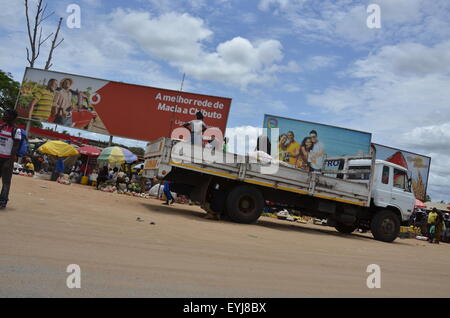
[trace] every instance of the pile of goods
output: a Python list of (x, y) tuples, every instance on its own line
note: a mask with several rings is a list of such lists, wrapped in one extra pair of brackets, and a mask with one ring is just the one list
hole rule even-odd
[(262, 217), (263, 216), (285, 220), (293, 222), (303, 223), (304, 224), (308, 223), (308, 219), (306, 219), (306, 218), (294, 215), (292, 215), (286, 210), (282, 210), (281, 212), (275, 213), (266, 212), (262, 213)]
[(21, 176), (33, 177), (33, 173), (27, 173), (24, 171), (22, 171), (17, 174)]
[(420, 227), (412, 226), (401, 226), (400, 229), (399, 238), (415, 238), (421, 240), (423, 240), (421, 231)]
[(58, 177), (56, 181), (61, 184), (68, 185), (72, 184), (71, 183), (69, 176), (70, 175), (64, 174), (62, 176)]

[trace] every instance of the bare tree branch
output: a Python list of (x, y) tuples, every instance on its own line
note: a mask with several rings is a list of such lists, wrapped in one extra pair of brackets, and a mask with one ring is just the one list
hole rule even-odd
[[(46, 15), (45, 13), (47, 9), (47, 4), (43, 4), (43, 0), (39, 0), (37, 4), (36, 11), (34, 18), (34, 23), (32, 24), (30, 20), (29, 11), (29, 4), (28, 0), (24, 0), (28, 36), (30, 44), (30, 48), (27, 47), (27, 59), (30, 67), (34, 67), (35, 62), (39, 56), (41, 46), (54, 34), (52, 33), (43, 40), (42, 39), (42, 27), (39, 27), (43, 21), (55, 13), (53, 12)], [(39, 30), (39, 37), (38, 34), (38, 28)]]
[(58, 26), (54, 37), (52, 42), (51, 47), (48, 58), (46, 63), (45, 68), (47, 70), (53, 65), (51, 62), (54, 49), (55, 49), (63, 42), (64, 38), (62, 39), (57, 43), (59, 33), (61, 25), (63, 19), (62, 16), (59, 20)]

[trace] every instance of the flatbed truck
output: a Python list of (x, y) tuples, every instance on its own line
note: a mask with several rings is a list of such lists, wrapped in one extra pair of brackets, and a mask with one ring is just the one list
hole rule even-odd
[(275, 161), (270, 163), (254, 160), (248, 155), (243, 156), (214, 150), (214, 158), (204, 155), (209, 149), (180, 140), (164, 138), (148, 143), (145, 154), (144, 177), (171, 180), (171, 191), (188, 196), (193, 202), (198, 202), (203, 209), (227, 216), (232, 221), (240, 223), (253, 223), (260, 217), (267, 201), (300, 211), (304, 215), (327, 220), (327, 225), (335, 227), (341, 233), (350, 233), (357, 229), (370, 230), (375, 239), (386, 242), (393, 242), (398, 236), (401, 225), (407, 223), (414, 208), (415, 199), (411, 189), (411, 183), (406, 169), (393, 163), (375, 159), (374, 149), (371, 155), (328, 158), (326, 162), (340, 160), (342, 169), (328, 171), (326, 166), (319, 172), (306, 171)]

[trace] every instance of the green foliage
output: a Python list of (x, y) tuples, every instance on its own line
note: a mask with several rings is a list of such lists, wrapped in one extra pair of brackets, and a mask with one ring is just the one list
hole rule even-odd
[(0, 110), (2, 114), (4, 110), (15, 107), (16, 100), (19, 93), (20, 84), (14, 80), (11, 74), (0, 70)]
[(135, 155), (140, 156), (144, 156), (145, 150), (143, 148), (139, 147), (127, 147), (128, 149), (129, 150), (135, 154)]
[[(0, 109), (1, 115), (3, 115), (3, 111), (9, 108), (14, 108), (16, 101), (20, 88), (20, 82), (14, 81), (12, 75), (9, 73), (4, 72), (0, 69)], [(19, 104), (24, 105), (29, 105), (31, 101), (32, 96), (27, 96), (21, 95), (19, 99)], [(33, 120), (31, 126), (41, 128), (43, 127), (42, 123)], [(18, 117), (16, 123), (20, 125), (26, 125), (27, 121)], [(31, 89), (33, 88), (27, 83), (24, 83), (24, 86), (28, 84), (27, 89)]]

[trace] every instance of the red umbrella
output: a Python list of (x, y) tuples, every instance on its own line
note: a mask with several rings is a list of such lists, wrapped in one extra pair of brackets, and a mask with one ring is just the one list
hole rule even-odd
[(85, 155), (91, 157), (97, 157), (100, 155), (101, 151), (95, 147), (91, 146), (84, 146), (77, 149), (80, 154)]
[(425, 209), (426, 207), (426, 205), (421, 201), (417, 199), (415, 201), (415, 207), (417, 208), (421, 208)]

